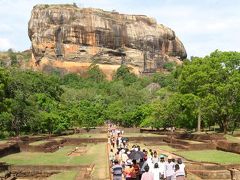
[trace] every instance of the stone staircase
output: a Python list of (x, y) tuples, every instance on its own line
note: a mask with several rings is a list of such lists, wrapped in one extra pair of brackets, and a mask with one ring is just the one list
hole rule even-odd
[(198, 176), (202, 179), (211, 180), (232, 180), (231, 175), (229, 170), (191, 170), (191, 174), (192, 173)]
[(9, 170), (9, 165), (8, 165), (4, 163), (0, 163), (0, 180), (15, 180), (16, 178), (14, 175), (13, 176)]
[(200, 179), (205, 180), (240, 180), (240, 168), (238, 167), (230, 167), (217, 164), (209, 163), (204, 163), (188, 162), (187, 164), (187, 168), (190, 173), (195, 175), (199, 177)]

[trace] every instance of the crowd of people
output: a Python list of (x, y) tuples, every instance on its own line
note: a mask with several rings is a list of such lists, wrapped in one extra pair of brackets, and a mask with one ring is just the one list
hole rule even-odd
[(143, 149), (138, 145), (133, 145), (129, 148), (129, 141), (127, 137), (123, 137), (124, 131), (117, 129), (115, 125), (109, 124), (109, 132), (108, 141), (110, 149), (109, 156), (110, 163), (111, 167), (111, 171), (113, 176), (113, 180), (120, 180), (124, 179), (129, 180), (185, 180), (186, 174), (185, 164), (183, 162), (181, 158), (174, 159), (171, 155), (167, 156), (163, 154), (158, 155), (157, 151), (150, 149)]

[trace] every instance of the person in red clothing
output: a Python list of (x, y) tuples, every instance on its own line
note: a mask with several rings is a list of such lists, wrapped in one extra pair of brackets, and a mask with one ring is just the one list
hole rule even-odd
[(134, 167), (132, 165), (132, 161), (129, 159), (128, 158), (125, 169), (124, 170), (125, 179), (128, 180), (135, 180), (137, 179), (133, 177), (136, 177), (136, 175)]
[(136, 160), (134, 160), (133, 161), (132, 160), (133, 166), (135, 170), (135, 177), (131, 177), (137, 180), (141, 179), (140, 178), (140, 167), (137, 163)]

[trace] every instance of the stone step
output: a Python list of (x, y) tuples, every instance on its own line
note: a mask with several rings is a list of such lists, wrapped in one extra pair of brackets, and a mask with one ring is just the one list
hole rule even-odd
[(11, 176), (11, 172), (7, 170), (0, 172), (0, 179), (5, 178), (5, 179)]
[(11, 175), (11, 176), (4, 180), (16, 180), (16, 177)]
[(214, 164), (206, 164), (208, 163), (204, 164), (206, 163), (202, 164), (193, 162), (190, 162), (186, 163), (188, 170), (191, 170), (189, 171), (194, 170), (192, 171), (197, 170), (203, 170), (214, 171), (225, 170), (227, 169), (223, 166)]
[(231, 179), (231, 176), (230, 171), (226, 170), (210, 171), (212, 170), (191, 170), (191, 173), (195, 174), (202, 178), (203, 179), (209, 179), (207, 180), (212, 179), (218, 180), (225, 179), (223, 180), (230, 179)]
[(169, 143), (168, 145), (174, 148), (179, 149), (185, 149), (185, 150), (189, 149), (189, 146), (180, 144), (171, 144)]
[(218, 178), (216, 179), (206, 179), (209, 180), (231, 180), (233, 179), (229, 179), (221, 178), (223, 179), (219, 178), (221, 179)]

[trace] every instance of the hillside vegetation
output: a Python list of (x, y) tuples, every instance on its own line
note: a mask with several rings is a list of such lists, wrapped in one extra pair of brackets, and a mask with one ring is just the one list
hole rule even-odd
[[(232, 131), (239, 126), (240, 108), (240, 53), (236, 52), (225, 52), (215, 51), (208, 56), (201, 58), (194, 58), (184, 61), (183, 65), (172, 68), (171, 73), (164, 74), (158, 73), (148, 77), (138, 77), (131, 73), (127, 66), (122, 65), (117, 71), (112, 81), (107, 81), (97, 65), (93, 64), (88, 70), (87, 77), (82, 77), (76, 74), (71, 74), (61, 75), (61, 73), (55, 72), (48, 74), (18, 68), (17, 63), (7, 67), (3, 63), (0, 69), (0, 135), (2, 138), (12, 135), (46, 133), (60, 133), (72, 127), (84, 127), (88, 128), (102, 125), (106, 120), (110, 120), (123, 126), (129, 127), (138, 126), (144, 127), (165, 128), (171, 126), (192, 129), (197, 128), (197, 123), (201, 121), (202, 128), (211, 126), (217, 124), (222, 132)], [(160, 85), (160, 89), (156, 84)]]

